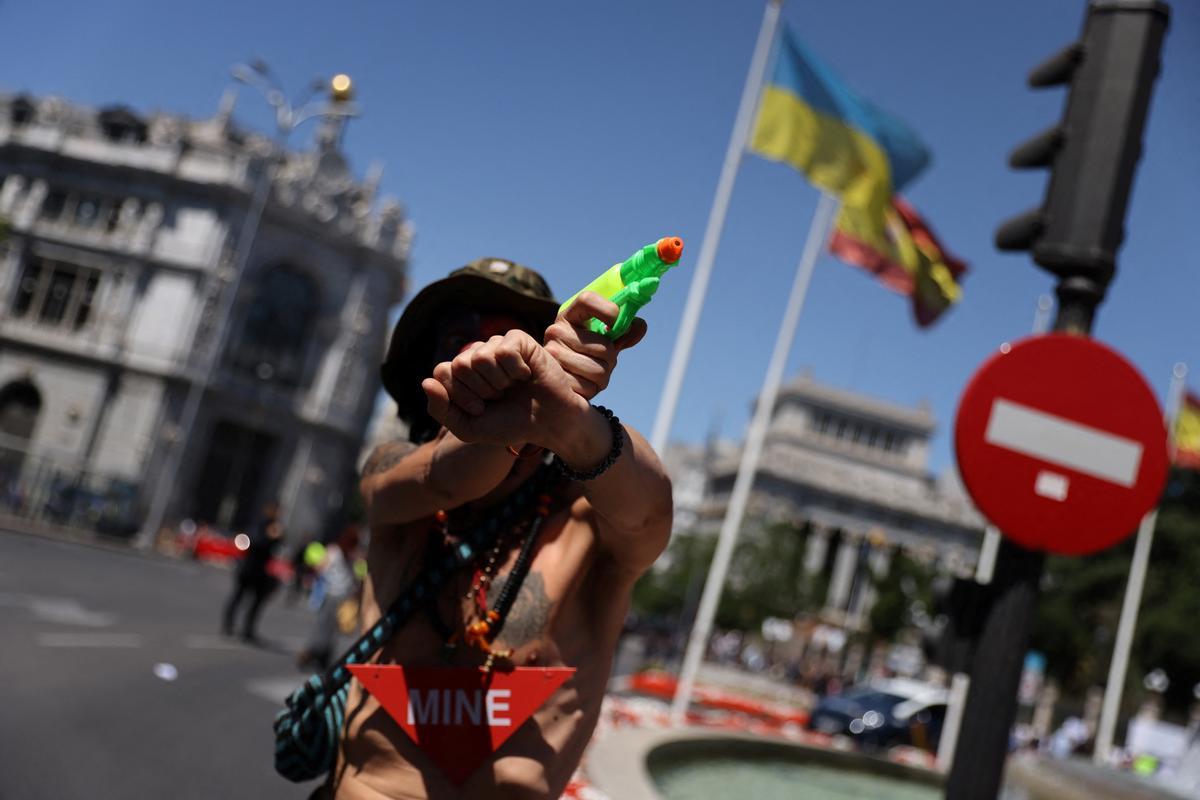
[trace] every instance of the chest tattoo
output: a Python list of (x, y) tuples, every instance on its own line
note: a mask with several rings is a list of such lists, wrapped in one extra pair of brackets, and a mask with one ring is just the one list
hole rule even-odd
[[(531, 571), (524, 581), (500, 632), (499, 639), (505, 647), (516, 649), (539, 638), (548, 627), (551, 603), (546, 593), (542, 575), (536, 571)], [(501, 576), (488, 588), (488, 599), (489, 605), (495, 604), (507, 576)]]

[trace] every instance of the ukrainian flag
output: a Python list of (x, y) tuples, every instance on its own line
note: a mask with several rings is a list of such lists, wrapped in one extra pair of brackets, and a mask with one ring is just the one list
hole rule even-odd
[(896, 195), (928, 165), (931, 153), (906, 126), (852, 91), (785, 29), (782, 36), (772, 79), (762, 95), (750, 147), (755, 154), (788, 164), (804, 174), (812, 184), (840, 198), (841, 206), (836, 225), (834, 255), (877, 274), (886, 286), (912, 297), (918, 323), (926, 326), (959, 297), (958, 279), (967, 267), (947, 254), (914, 210)]
[(782, 37), (772, 80), (763, 93), (750, 148), (759, 155), (788, 164), (805, 174), (814, 185), (840, 197), (844, 205), (877, 210), (880, 219), (893, 194), (903, 188), (930, 162), (929, 151), (906, 126), (857, 95), (785, 30)]

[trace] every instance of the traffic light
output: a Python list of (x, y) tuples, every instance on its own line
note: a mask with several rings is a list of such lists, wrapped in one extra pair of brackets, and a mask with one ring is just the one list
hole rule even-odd
[(1014, 149), (1008, 161), (1013, 168), (1049, 167), (1052, 172), (1042, 206), (1005, 222), (996, 232), (996, 246), (1002, 250), (1030, 250), (1035, 262), (1061, 278), (1082, 278), (1092, 285), (1098, 303), (1115, 270), (1115, 256), (1124, 236), (1124, 219), (1152, 89), (1159, 67), (1159, 53), (1169, 18), (1169, 6), (1157, 0), (1091, 0), (1081, 38), (1035, 68), (1028, 78), (1034, 88), (1066, 84), (1070, 86), (1062, 122)]

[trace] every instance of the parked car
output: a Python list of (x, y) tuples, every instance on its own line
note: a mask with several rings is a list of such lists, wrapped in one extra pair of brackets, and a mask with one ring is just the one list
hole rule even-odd
[[(232, 563), (244, 558), (250, 544), (250, 537), (244, 533), (229, 534), (209, 526), (202, 526), (186, 537), (181, 534), (182, 549), (196, 560), (220, 563)], [(294, 574), (294, 568), (288, 560), (273, 555), (268, 564), (267, 572), (283, 583), (290, 583)]]
[(824, 696), (812, 711), (809, 722), (810, 730), (826, 734), (847, 736), (865, 750), (880, 750), (900, 745), (914, 746), (932, 752), (936, 752), (946, 711), (946, 693), (943, 688), (917, 681), (905, 679), (887, 679), (849, 688), (842, 693)]

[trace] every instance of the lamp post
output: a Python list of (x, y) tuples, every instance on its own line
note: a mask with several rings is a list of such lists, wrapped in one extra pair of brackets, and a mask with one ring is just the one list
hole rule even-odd
[[(260, 59), (247, 64), (237, 64), (230, 70), (234, 80), (256, 89), (273, 109), (275, 118), (275, 134), (266, 161), (258, 175), (229, 270), (217, 270), (216, 281), (228, 280), (225, 288), (220, 288), (214, 319), (215, 328), (211, 347), (200, 359), (199, 373), (192, 376), (175, 435), (169, 443), (164, 465), (158, 472), (147, 515), (138, 538), (138, 546), (143, 549), (150, 548), (163, 522), (171, 495), (177, 484), (183, 452), (192, 435), (204, 394), (214, 378), (232, 326), (231, 314), (270, 193), (276, 169), (286, 154), (287, 141), (293, 131), (303, 123), (316, 118), (345, 118), (357, 116), (357, 108), (352, 104), (353, 86), (350, 77), (340, 73), (327, 83), (322, 80), (313, 81), (297, 103), (289, 103), (279, 83), (266, 63)], [(329, 103), (314, 99), (317, 92), (328, 90)]]

